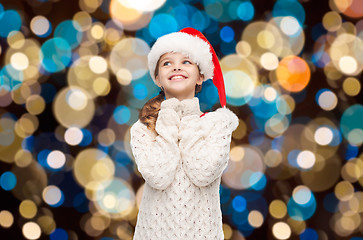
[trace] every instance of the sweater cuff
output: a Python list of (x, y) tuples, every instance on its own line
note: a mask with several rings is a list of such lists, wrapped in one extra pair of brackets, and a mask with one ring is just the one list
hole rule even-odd
[(199, 98), (195, 97), (191, 98), (193, 99), (185, 99), (181, 101), (182, 117), (193, 115), (198, 115), (199, 117), (200, 113)]

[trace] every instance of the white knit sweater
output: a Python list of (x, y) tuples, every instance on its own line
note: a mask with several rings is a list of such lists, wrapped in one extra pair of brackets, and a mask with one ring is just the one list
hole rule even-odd
[(197, 240), (201, 239), (214, 240), (223, 240), (222, 217), (220, 206), (219, 188), (223, 171), (228, 166), (231, 139), (231, 135), (238, 125), (238, 118), (229, 108), (220, 108), (201, 117), (200, 116), (199, 98), (180, 100), (172, 98), (162, 101), (155, 128), (158, 135), (151, 131), (139, 120), (130, 129), (131, 138), (130, 145), (138, 169), (145, 181), (144, 190), (137, 219), (133, 240)]

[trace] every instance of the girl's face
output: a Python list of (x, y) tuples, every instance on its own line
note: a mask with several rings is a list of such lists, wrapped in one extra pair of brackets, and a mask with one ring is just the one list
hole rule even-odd
[(196, 84), (202, 85), (203, 81), (203, 75), (200, 74), (198, 66), (189, 58), (180, 53), (176, 52), (174, 53), (167, 53), (161, 56), (157, 65), (158, 69), (157, 70), (158, 74), (155, 78), (158, 86), (164, 88), (165, 96), (166, 99), (174, 97), (178, 98), (180, 101), (184, 99), (191, 98), (195, 97), (195, 88)]

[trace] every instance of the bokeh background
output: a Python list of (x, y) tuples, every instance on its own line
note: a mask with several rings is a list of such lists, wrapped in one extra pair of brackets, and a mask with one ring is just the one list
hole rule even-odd
[[(159, 90), (148, 74), (147, 55), (152, 45), (159, 36), (188, 27), (193, 27), (201, 31), (213, 45), (220, 60), (225, 80), (228, 107), (239, 116), (240, 124), (233, 134), (229, 165), (223, 174), (220, 193), (225, 239), (298, 239), (302, 240), (335, 239), (363, 240), (363, 157), (362, 153), (363, 131), (363, 116), (361, 76), (363, 65), (363, 4), (361, 0), (229, 0), (76, 0), (1, 0), (0, 9), (0, 233), (0, 239), (16, 239), (87, 240), (132, 239), (144, 182), (136, 167), (129, 147), (130, 127), (138, 118), (139, 111), (146, 101), (158, 94)], [(207, 80), (198, 96), (202, 111), (214, 111), (219, 105), (218, 93), (211, 80)]]

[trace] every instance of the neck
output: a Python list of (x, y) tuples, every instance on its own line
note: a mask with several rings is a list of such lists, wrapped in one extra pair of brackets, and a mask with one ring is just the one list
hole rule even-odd
[(179, 95), (177, 96), (165, 93), (165, 99), (174, 98), (174, 97), (178, 99), (180, 101), (184, 100), (185, 99), (193, 99), (195, 96), (193, 92), (193, 94), (185, 95)]

